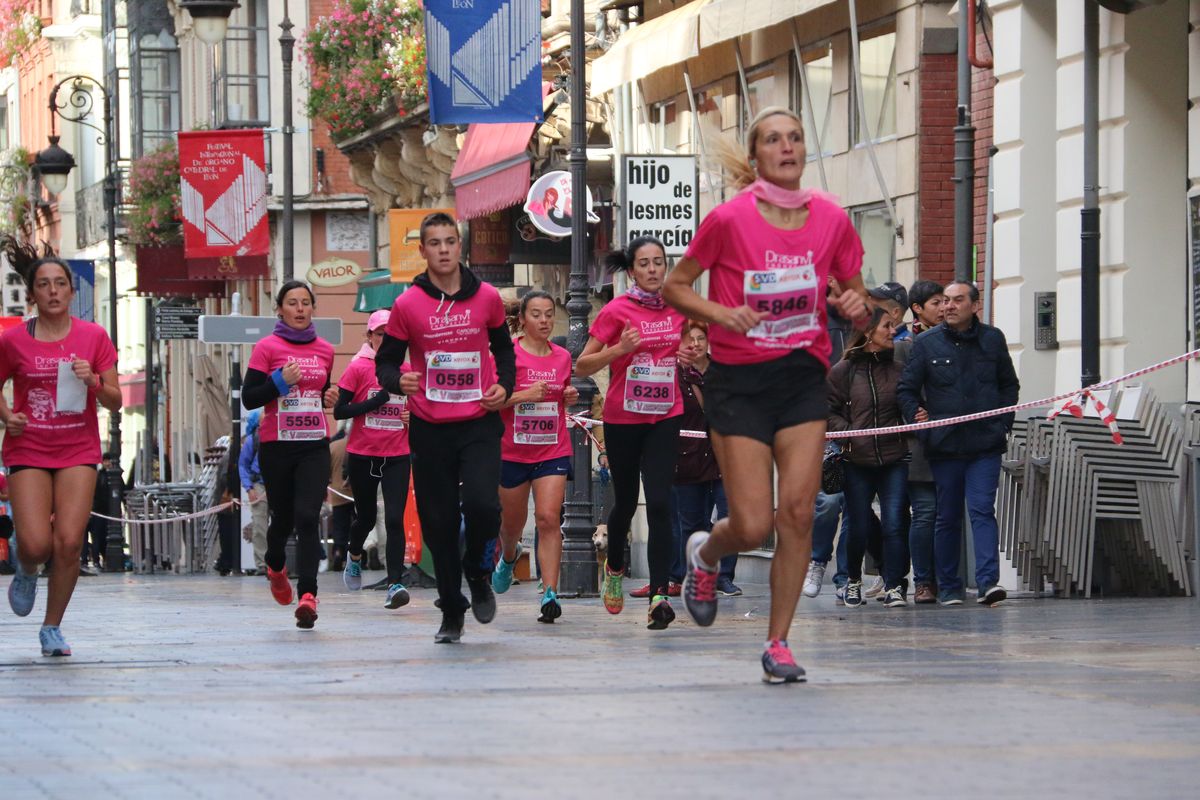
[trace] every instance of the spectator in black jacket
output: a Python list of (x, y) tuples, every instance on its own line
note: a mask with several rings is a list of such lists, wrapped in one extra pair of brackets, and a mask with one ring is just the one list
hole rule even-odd
[[(919, 436), (930, 464), (937, 493), (937, 519), (933, 543), (939, 604), (958, 605), (963, 601), (962, 582), (958, 574), (964, 499), (970, 516), (975, 548), (975, 571), (979, 602), (991, 606), (1007, 597), (999, 582), (999, 536), (994, 507), (1001, 461), (1014, 415), (1006, 415), (922, 431)], [(979, 295), (977, 287), (968, 283), (953, 283), (945, 287), (945, 322), (917, 337), (897, 391), (905, 419), (919, 421), (944, 419), (1015, 404), (1020, 386), (1002, 331), (978, 321)]]

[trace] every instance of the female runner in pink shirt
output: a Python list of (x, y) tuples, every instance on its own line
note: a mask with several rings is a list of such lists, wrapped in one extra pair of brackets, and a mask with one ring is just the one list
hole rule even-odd
[[(706, 376), (706, 406), (713, 442), (725, 481), (730, 517), (715, 523), (711, 534), (698, 532), (689, 539), (683, 601), (699, 626), (711, 625), (716, 615), (717, 565), (724, 556), (760, 546), (773, 529), (777, 535), (771, 574), (771, 608), (768, 635), (762, 658), (765, 682), (795, 682), (805, 678), (786, 642), (809, 562), (814, 505), (819, 483), (828, 408), (826, 381), (831, 346), (826, 330), (826, 301), (848, 319), (866, 319), (865, 291), (860, 274), (863, 248), (850, 220), (842, 208), (799, 187), (806, 157), (801, 120), (792, 111), (774, 106), (761, 111), (750, 124), (745, 154), (728, 149), (722, 161), (742, 192), (704, 218), (684, 257), (669, 277), (664, 292), (668, 302), (691, 318), (709, 321), (712, 363)], [(710, 271), (709, 298), (704, 300), (692, 287), (706, 269)], [(831, 273), (845, 289), (826, 300), (824, 289)], [(778, 469), (779, 497), (773, 498), (773, 467)]]
[[(38, 566), (53, 560), (46, 609), (39, 635), (43, 656), (68, 656), (72, 653), (59, 628), (79, 575), (78, 565), (92, 503), (101, 454), (96, 403), (101, 403), (111, 413), (120, 413), (121, 397), (116, 368), (117, 354), (108, 334), (98, 325), (72, 317), (69, 308), (74, 291), (71, 268), (47, 249), (40, 258), (36, 249), (5, 236), (0, 246), (12, 266), (24, 277), (29, 298), (35, 304), (38, 315), (0, 336), (0, 386), (13, 379), (13, 407), (0, 398), (0, 417), (5, 429), (2, 454), (8, 469), (19, 564), (7, 594), (14, 613), (27, 617), (35, 603)], [(84, 389), (81, 407), (63, 394)]]
[(319, 516), (330, 473), (329, 439), (325, 408), (332, 405), (335, 394), (329, 390), (335, 348), (317, 335), (313, 319), (316, 298), (306, 283), (291, 280), (280, 287), (276, 298), (278, 321), (273, 333), (256, 343), (248, 363), (242, 391), (243, 405), (248, 409), (265, 408), (260, 426), (260, 464), (270, 512), (266, 558), (271, 594), (280, 605), (291, 605), (293, 594), (286, 567), (285, 544), (294, 531), (297, 538), (296, 554), (299, 600), (295, 613), (297, 627), (311, 630), (317, 618), (317, 575), (320, 561)]
[[(388, 585), (385, 608), (396, 609), (408, 604), (411, 596), (402, 581), (406, 543), (404, 520), (409, 488), (410, 468), (410, 450), (408, 440), (409, 414), (405, 395), (392, 395), (380, 387), (375, 372), (375, 352), (383, 338), (391, 311), (384, 309), (373, 312), (368, 320), (367, 341), (345, 370), (338, 383), (339, 396), (333, 410), (335, 419), (353, 419), (346, 448), (349, 477), (356, 513), (350, 532), (348, 555), (343, 576), (348, 589), (356, 591), (362, 588), (362, 568), (363, 544), (376, 523), (379, 491), (383, 487)], [(400, 369), (409, 371), (406, 363)]]
[(531, 488), (534, 496), (538, 559), (545, 589), (539, 601), (539, 622), (552, 623), (562, 614), (557, 594), (562, 547), (561, 518), (567, 480), (572, 479), (571, 438), (566, 427), (566, 407), (577, 400), (578, 392), (571, 384), (571, 353), (549, 341), (554, 326), (555, 302), (547, 292), (534, 290), (524, 295), (509, 321), (514, 333), (524, 333), (513, 340), (516, 359), (516, 388), (501, 412), (505, 427), (502, 443), (502, 462), (500, 484), (502, 553), (491, 576), (492, 588), (499, 595), (511, 587), (514, 565), (521, 554), (520, 539), (525, 525)]
[(670, 501), (683, 405), (677, 383), (677, 364), (691, 364), (691, 351), (680, 348), (685, 317), (665, 304), (660, 292), (668, 269), (663, 243), (650, 236), (634, 238), (624, 250), (611, 253), (606, 260), (610, 272), (627, 271), (632, 282), (628, 292), (603, 306), (591, 328), (591, 335), (576, 364), (576, 373), (585, 377), (609, 366), (610, 382), (603, 407), (605, 443), (612, 476), (615, 501), (608, 520), (609, 549), (602, 597), (606, 610), (615, 615), (623, 609), (624, 547), (638, 502), (639, 475), (645, 495), (648, 530), (647, 556), (650, 574), (648, 629), (663, 630), (676, 618), (668, 598), (673, 532)]

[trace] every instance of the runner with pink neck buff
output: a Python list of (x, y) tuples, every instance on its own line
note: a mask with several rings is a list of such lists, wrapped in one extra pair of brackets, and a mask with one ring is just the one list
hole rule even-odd
[(681, 346), (685, 317), (666, 305), (660, 291), (668, 271), (664, 245), (656, 238), (642, 235), (605, 258), (609, 272), (627, 271), (631, 285), (627, 293), (604, 305), (591, 327), (591, 335), (576, 363), (576, 374), (586, 377), (608, 366), (611, 378), (603, 406), (605, 445), (612, 476), (615, 502), (608, 519), (608, 552), (602, 600), (610, 614), (621, 613), (624, 603), (622, 583), (625, 544), (638, 503), (639, 475), (645, 496), (648, 533), (647, 554), (650, 576), (648, 629), (663, 630), (676, 618), (669, 601), (669, 573), (673, 540), (670, 499), (683, 406), (676, 375), (677, 365), (692, 363), (692, 353)]
[[(684, 602), (697, 625), (711, 626), (717, 613), (717, 566), (723, 556), (762, 546), (773, 529), (777, 540), (771, 570), (771, 608), (767, 639), (762, 657), (763, 680), (774, 683), (804, 681), (806, 672), (795, 661), (786, 641), (810, 558), (814, 504), (819, 485), (827, 414), (826, 376), (831, 346), (825, 326), (826, 301), (854, 321), (866, 319), (865, 287), (860, 276), (863, 247), (846, 212), (831, 201), (799, 187), (806, 156), (801, 120), (790, 110), (772, 106), (759, 112), (750, 125), (744, 154), (726, 143), (720, 160), (742, 191), (704, 218), (683, 259), (669, 277), (663, 293), (669, 303), (691, 318), (709, 321), (712, 363), (706, 376), (707, 411), (714, 447), (725, 480), (730, 516), (688, 539)], [(710, 272), (708, 299), (701, 297), (692, 287), (706, 269)], [(844, 290), (826, 299), (824, 289), (831, 274)], [(773, 469), (778, 469), (779, 498), (773, 497)]]

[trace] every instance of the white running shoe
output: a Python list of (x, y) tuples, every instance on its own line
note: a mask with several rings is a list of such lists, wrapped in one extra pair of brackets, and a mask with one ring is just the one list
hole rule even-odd
[(804, 595), (811, 598), (817, 597), (821, 591), (827, 565), (816, 561), (811, 561), (808, 569), (808, 573), (802, 590)]
[(883, 577), (881, 575), (875, 577), (870, 586), (865, 589), (862, 595), (867, 598), (872, 598), (880, 595), (885, 591), (886, 587)]

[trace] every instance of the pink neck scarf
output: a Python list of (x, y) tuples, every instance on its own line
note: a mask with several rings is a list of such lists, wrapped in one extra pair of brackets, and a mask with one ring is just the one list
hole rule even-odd
[(797, 209), (806, 207), (817, 194), (814, 190), (810, 189), (789, 190), (759, 178), (742, 190), (739, 194), (748, 192), (752, 194), (758, 199), (775, 206), (787, 209)]
[(368, 344), (364, 343), (360, 348), (360, 349), (355, 355), (356, 358), (365, 358), (374, 360), (376, 354), (374, 349)]

